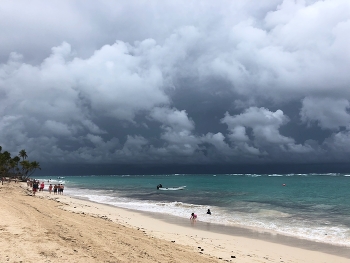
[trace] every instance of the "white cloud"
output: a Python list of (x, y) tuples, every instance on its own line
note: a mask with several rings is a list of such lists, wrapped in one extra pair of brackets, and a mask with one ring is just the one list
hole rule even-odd
[(71, 136), (75, 134), (74, 127), (73, 129), (67, 126), (66, 124), (55, 121), (50, 120), (46, 120), (43, 126), (43, 127), (46, 131), (45, 132), (53, 135), (54, 136)]
[(236, 126), (231, 130), (231, 134), (229, 134), (229, 137), (231, 141), (241, 142), (245, 142), (249, 141), (249, 137), (247, 136), (245, 127), (243, 126)]
[(158, 121), (162, 123), (163, 125), (171, 127), (173, 130), (178, 131), (190, 131), (194, 129), (194, 122), (189, 119), (187, 114), (185, 110), (180, 111), (175, 109), (163, 108), (156, 107), (158, 108), (154, 108), (151, 112), (150, 115), (153, 119)]
[(306, 97), (302, 102), (302, 108), (300, 113), (302, 121), (310, 124), (316, 121), (322, 129), (329, 129), (336, 130), (342, 127), (350, 127), (350, 116), (349, 112), (350, 104), (347, 99), (318, 98), (314, 98)]
[[(228, 137), (231, 141), (231, 143), (243, 151), (252, 154), (261, 154), (266, 155), (266, 151), (273, 155), (275, 154), (276, 149), (283, 152), (309, 152), (312, 150), (309, 146), (296, 145), (294, 139), (280, 134), (279, 130), (281, 126), (286, 124), (290, 119), (280, 110), (273, 112), (263, 108), (250, 107), (242, 113), (238, 115), (232, 116), (227, 113), (221, 122), (228, 126), (229, 133)], [(246, 132), (246, 128), (250, 128), (252, 131), (251, 139)]]
[(327, 155), (324, 155), (326, 160), (335, 160), (339, 161), (348, 162), (348, 156), (350, 152), (350, 133), (349, 131), (346, 131), (342, 132), (337, 132), (333, 134), (323, 142), (322, 147), (327, 151)]
[(199, 141), (192, 133), (195, 127), (194, 122), (189, 119), (185, 110), (180, 111), (175, 109), (161, 108), (158, 107), (153, 109), (150, 113), (150, 117), (154, 120), (161, 122), (163, 131), (160, 138), (166, 143), (166, 148), (171, 152), (182, 155), (189, 155), (194, 153), (197, 148)]

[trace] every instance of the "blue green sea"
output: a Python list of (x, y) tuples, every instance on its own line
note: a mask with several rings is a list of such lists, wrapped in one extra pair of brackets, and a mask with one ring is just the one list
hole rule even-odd
[[(197, 213), (199, 221), (230, 226), (236, 226), (270, 232), (318, 242), (350, 247), (350, 175), (346, 174), (330, 173), (326, 174), (175, 174), (153, 175), (102, 175), (68, 176), (60, 178), (41, 177), (37, 179), (46, 181), (45, 189), (50, 179), (52, 184), (59, 181), (65, 184), (65, 190), (64, 194), (114, 206), (142, 211), (166, 214), (183, 218), (189, 218), (192, 212)], [(158, 184), (162, 184), (164, 188), (186, 186), (184, 190), (173, 190), (163, 191), (155, 189)], [(206, 215), (207, 208), (211, 210), (212, 215)]]

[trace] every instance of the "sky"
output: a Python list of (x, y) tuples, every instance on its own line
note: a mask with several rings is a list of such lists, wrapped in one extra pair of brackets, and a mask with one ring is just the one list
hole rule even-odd
[(113, 1), (53, 0), (49, 1), (3, 0), (0, 6), (0, 145), (14, 155), (24, 148), (30, 159), (39, 161), (42, 167), (58, 169), (72, 167), (76, 170), (113, 173), (133, 171), (166, 172), (187, 171), (182, 167), (191, 167), (193, 172), (213, 171), (221, 167), (229, 167), (225, 171), (235, 173), (235, 167), (295, 167), (299, 165), (328, 165), (332, 167), (350, 164), (350, 1), (346, 0), (209, 0), (194, 1), (176, 0), (143, 0)]

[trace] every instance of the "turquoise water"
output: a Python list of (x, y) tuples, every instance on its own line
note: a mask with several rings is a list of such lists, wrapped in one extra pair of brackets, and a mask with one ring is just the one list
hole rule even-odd
[[(84, 176), (67, 176), (63, 179), (42, 177), (38, 179), (46, 180), (53, 179), (52, 183), (61, 179), (66, 185), (65, 194), (87, 199), (93, 201), (136, 210), (168, 214), (188, 219), (192, 212), (197, 213), (199, 221), (264, 230), (314, 241), (350, 247), (350, 176), (345, 174), (290, 174), (286, 175), (268, 174), (209, 174), (205, 175), (199, 174), (190, 175), (186, 174), (175, 174), (173, 175), (106, 175)], [(157, 190), (156, 186), (160, 183), (165, 187), (173, 187), (186, 186), (185, 190), (173, 191), (165, 191)], [(212, 215), (206, 215), (207, 208), (212, 211)]]

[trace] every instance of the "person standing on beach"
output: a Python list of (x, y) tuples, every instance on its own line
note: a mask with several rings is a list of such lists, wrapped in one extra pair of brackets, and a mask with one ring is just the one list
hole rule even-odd
[(44, 182), (43, 181), (40, 185), (39, 191), (43, 191), (45, 184), (44, 186)]
[(60, 184), (58, 190), (59, 194), (62, 195), (63, 195), (64, 185), (62, 184)]
[(33, 195), (35, 196), (36, 193), (39, 187), (39, 182), (35, 180), (34, 179), (33, 186)]
[(54, 195), (57, 194), (58, 187), (56, 183), (54, 186)]
[(50, 194), (52, 193), (52, 188), (53, 188), (52, 184), (50, 184), (48, 189)]

